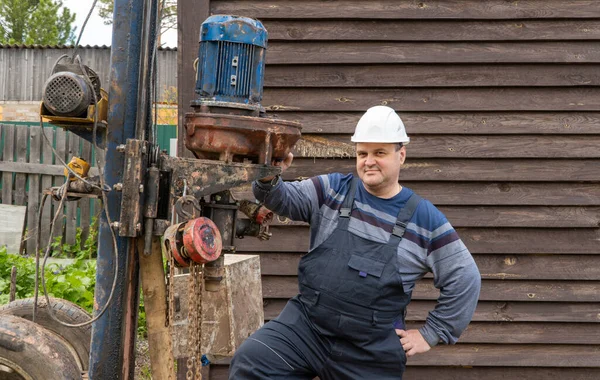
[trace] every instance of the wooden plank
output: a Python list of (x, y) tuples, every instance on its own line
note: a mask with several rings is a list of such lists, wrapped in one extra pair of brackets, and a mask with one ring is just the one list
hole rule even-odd
[[(55, 131), (55, 144), (56, 156), (54, 158), (55, 165), (60, 167), (60, 173), (57, 173), (54, 178), (54, 186), (59, 186), (63, 185), (65, 181), (64, 168), (60, 160), (67, 163), (67, 132), (61, 128), (57, 128)], [(53, 228), (52, 238), (61, 237), (64, 241), (64, 206), (62, 210), (58, 210), (59, 201), (53, 201), (53, 207), (54, 213), (59, 213), (56, 224)], [(54, 219), (54, 214), (52, 216)]]
[[(538, 281), (520, 280), (483, 280), (479, 299), (485, 301), (506, 301), (559, 302), (600, 302), (600, 293), (598, 289), (600, 282), (596, 281), (567, 281), (561, 282), (536, 280)], [(262, 276), (263, 298), (290, 298), (298, 294), (297, 276)], [(439, 290), (434, 287), (432, 279), (425, 279), (417, 282), (413, 291), (412, 298), (423, 300), (434, 300), (438, 298)]]
[(328, 2), (309, 0), (289, 0), (285, 1), (269, 0), (259, 2), (243, 0), (211, 0), (210, 5), (211, 14), (235, 14), (258, 18), (262, 20), (275, 19), (413, 19), (421, 20), (430, 19), (518, 19), (529, 18), (533, 19), (594, 18), (600, 17), (600, 8), (597, 2), (590, 0), (573, 0), (566, 2), (559, 0), (547, 0), (542, 2), (534, 0), (524, 0), (517, 2), (508, 2), (501, 0), (429, 0), (425, 2), (408, 2), (391, 0), (373, 1), (358, 1)]
[[(496, 255), (476, 254), (473, 255), (483, 279), (509, 279), (532, 280), (600, 280), (600, 255)], [(260, 253), (261, 263), (261, 273), (265, 275), (296, 276), (299, 262), (302, 254), (298, 253)], [(431, 273), (425, 277), (432, 278)]]
[[(482, 159), (421, 159), (408, 157), (401, 170), (400, 181), (474, 181), (478, 182), (487, 181), (552, 182), (583, 181), (597, 182), (600, 177), (600, 160), (588, 159), (575, 160), (547, 159), (500, 159), (496, 160)], [(350, 173), (355, 171), (355, 159), (326, 159), (300, 158), (294, 160), (293, 165), (284, 173), (283, 178), (289, 180), (300, 178), (305, 178), (332, 172)]]
[(509, 87), (507, 88), (467, 88), (463, 89), (451, 88), (438, 88), (430, 89), (412, 88), (390, 89), (318, 89), (311, 88), (295, 89), (272, 88), (264, 90), (264, 103), (267, 111), (289, 110), (300, 111), (364, 111), (374, 105), (387, 105), (400, 111), (554, 111), (600, 111), (600, 88), (523, 88)]
[[(471, 135), (548, 134), (597, 134), (600, 121), (600, 113), (594, 112), (473, 112), (466, 113), (454, 112), (412, 112), (398, 111), (399, 114), (407, 128), (409, 135), (422, 134), (467, 134)], [(324, 133), (353, 134), (357, 122), (365, 111), (347, 112), (287, 112), (283, 111), (269, 116), (286, 120), (293, 120), (302, 123), (302, 133)]]
[(496, 229), (474, 228), (462, 229), (458, 227), (457, 231), (471, 252), (476, 253), (504, 254), (533, 253), (546, 253), (553, 254), (557, 253), (572, 254), (598, 254), (598, 246), (593, 243), (600, 238), (600, 231), (597, 229), (533, 229), (500, 228)]
[(462, 344), (453, 346), (441, 345), (436, 347), (434, 355), (418, 355), (410, 359), (410, 365), (415, 366), (516, 366), (533, 367), (537, 366), (546, 367), (589, 367), (596, 368), (600, 367), (598, 356), (600, 345), (522, 345), (518, 344), (496, 345), (474, 344)]
[(596, 207), (547, 207), (537, 206), (533, 207), (517, 206), (482, 206), (478, 207), (466, 206), (444, 206), (439, 208), (456, 227), (522, 227), (573, 228), (582, 227), (597, 228), (600, 223), (600, 208)]
[(25, 226), (26, 214), (27, 211), (26, 206), (21, 206), (4, 204), (0, 204), (0, 247), (6, 247), (7, 253), (18, 254), (22, 245), (22, 240)]
[[(185, 136), (184, 119), (185, 112), (189, 112), (189, 104), (195, 97), (195, 80), (189, 80), (196, 77), (193, 63), (198, 57), (198, 37), (200, 32), (201, 20), (206, 19), (209, 15), (211, 0), (177, 0), (178, 39), (177, 58), (178, 63), (177, 70), (178, 124), (178, 131), (177, 135), (181, 137), (177, 142), (177, 152), (180, 157), (194, 158), (193, 154), (185, 148), (183, 136)], [(235, 12), (227, 14), (240, 14)]]
[(334, 40), (341, 41), (495, 41), (521, 41), (544, 40), (556, 41), (565, 40), (596, 40), (600, 34), (600, 23), (597, 19), (584, 20), (580, 19), (572, 20), (541, 20), (488, 20), (482, 21), (460, 20), (302, 20), (267, 20), (263, 23), (269, 34), (269, 42), (278, 41), (313, 41), (317, 40), (330, 41)]
[[(527, 253), (542, 254), (598, 254), (598, 247), (597, 243), (600, 238), (600, 230), (596, 228), (583, 228), (579, 229), (563, 228), (548, 229), (540, 228), (457, 228), (457, 232), (472, 254), (523, 254)], [(237, 252), (281, 252), (281, 247), (286, 247), (287, 252), (308, 252), (309, 232), (308, 227), (302, 226), (272, 226), (270, 230), (273, 234), (273, 239), (266, 241), (260, 241), (256, 239), (245, 239), (236, 241)]]
[[(582, 367), (599, 368), (598, 355), (600, 345), (552, 345), (512, 344), (502, 345), (480, 344), (460, 344), (456, 345), (438, 345), (428, 354), (418, 355), (409, 359), (408, 366), (436, 366), (439, 372), (445, 366), (461, 367), (484, 366), (531, 367), (554, 367), (575, 368)], [(220, 360), (214, 360), (213, 363), (220, 365), (228, 365), (231, 358), (224, 358)]]
[[(472, 320), (474, 322), (547, 322), (592, 323), (598, 324), (600, 317), (598, 313), (598, 303), (541, 302), (537, 303), (525, 302), (507, 302), (479, 301)], [(435, 301), (419, 300), (413, 300), (407, 308), (407, 321), (425, 321), (429, 312), (435, 308)], [(288, 299), (264, 299), (264, 306), (265, 320), (271, 320), (280, 314)]]
[[(483, 136), (459, 135), (455, 136), (441, 135), (412, 135), (410, 143), (406, 148), (408, 157), (423, 158), (600, 158), (600, 153), (597, 148), (600, 144), (600, 135), (594, 136), (566, 136), (538, 135), (530, 136), (504, 135)], [(293, 150), (294, 157), (331, 158), (340, 158), (355, 157), (355, 144), (350, 141), (350, 136), (344, 135), (320, 135), (303, 134)]]
[[(507, 322), (475, 322), (470, 324), (460, 337), (459, 343), (518, 344), (598, 344), (600, 341), (600, 326), (596, 323), (541, 323)], [(413, 329), (417, 329), (423, 326), (423, 322), (417, 323), (407, 323), (407, 328)]]
[[(0, 124), (4, 138), (3, 155), (3, 160), (0, 164), (6, 162), (10, 162), (14, 160), (15, 134), (15, 125)], [(9, 205), (13, 204), (13, 173), (0, 167), (2, 174), (2, 204)]]
[[(41, 234), (41, 247), (45, 247), (48, 243), (50, 231), (50, 223), (52, 216), (52, 204), (51, 199), (48, 198), (45, 203), (42, 213)], [(53, 154), (51, 149), (46, 140), (47, 139), (42, 138), (42, 161), (44, 165), (52, 165), (53, 161)], [(41, 190), (43, 191), (51, 187), (53, 179), (51, 175), (41, 175)], [(54, 132), (52, 127), (44, 127), (43, 131), (50, 142), (54, 141)]]
[[(28, 159), (28, 151), (27, 153), (29, 128), (25, 126), (18, 126), (15, 131), (16, 135), (16, 144), (15, 148), (16, 152), (16, 161), (22, 163), (26, 163)], [(14, 199), (15, 205), (26, 205), (26, 197), (27, 193), (26, 189), (27, 181), (27, 175), (18, 172), (15, 177), (15, 182)]]
[[(466, 367), (464, 368), (452, 366), (443, 367), (439, 366), (433, 367), (417, 367), (409, 365), (403, 376), (403, 380), (421, 380), (425, 379), (448, 380), (505, 380), (509, 379), (530, 380), (550, 379), (573, 380), (595, 380), (600, 378), (600, 369), (594, 368), (543, 368), (539, 367), (535, 368), (519, 367)], [(228, 380), (228, 376), (229, 366), (222, 364), (210, 364), (210, 375), (209, 380)]]
[(526, 206), (595, 206), (600, 204), (600, 187), (596, 184), (566, 183), (529, 183), (507, 182), (485, 183), (467, 183), (456, 182), (452, 183), (430, 182), (411, 182), (403, 181), (402, 185), (408, 187), (437, 205), (482, 205), (515, 206), (519, 205)]
[(361, 87), (368, 88), (383, 87), (474, 87), (507, 86), (523, 87), (544, 86), (594, 86), (600, 84), (600, 77), (597, 64), (573, 65), (553, 65), (545, 64), (517, 65), (513, 64), (501, 65), (496, 64), (472, 65), (395, 64), (383, 65), (310, 65), (271, 65), (266, 68), (265, 87), (270, 88), (282, 87), (287, 88), (322, 87)]
[[(81, 239), (82, 249), (85, 241), (89, 235), (90, 230), (91, 216), (91, 204), (92, 200), (84, 198), (77, 202), (80, 212), (80, 217)], [(91, 161), (92, 144), (87, 141), (82, 139), (81, 142), (82, 145), (81, 150), (81, 158), (83, 159), (91, 165), (93, 164)]]
[(473, 255), (483, 278), (490, 279), (513, 279), (542, 280), (600, 280), (600, 255), (485, 255)]
[[(75, 244), (76, 240), (77, 218), (77, 210), (79, 201), (68, 201), (66, 204), (65, 227), (65, 240), (67, 244)], [(80, 154), (80, 146), (81, 138), (73, 133), (68, 133), (68, 149), (66, 162), (68, 163), (74, 157), (78, 157)]]
[[(17, 173), (27, 173), (25, 174), (35, 173), (45, 175), (49, 175), (57, 177), (56, 180), (59, 185), (64, 183), (64, 167), (62, 164), (56, 165), (43, 165), (26, 163), (14, 162), (0, 162), (0, 171), (11, 171)], [(89, 174), (93, 176), (98, 174), (98, 170), (95, 168), (91, 168)]]
[(590, 42), (569, 41), (571, 42), (278, 42), (270, 43), (266, 61), (267, 65), (288, 64), (351, 64), (434, 63), (557, 63), (600, 63), (600, 51), (590, 48)]
[(468, 367), (464, 368), (454, 367), (419, 367), (409, 366), (403, 377), (404, 380), (420, 380), (424, 379), (449, 380), (479, 380), (483, 379), (488, 380), (505, 380), (509, 379), (530, 380), (550, 379), (573, 380), (592, 380), (600, 378), (600, 369), (596, 368), (552, 368), (500, 367)]
[[(28, 184), (27, 221), (27, 244), (26, 249), (28, 254), (33, 255), (35, 254), (37, 236), (40, 232), (38, 229), (38, 212), (40, 205), (40, 195), (41, 191), (40, 186), (40, 175), (36, 174), (28, 174)], [(41, 164), (41, 147), (42, 141), (41, 130), (41, 126), (29, 126), (30, 137), (29, 142), (30, 148), (29, 163), (36, 164)]]
[[(401, 185), (410, 189), (427, 199), (437, 206), (464, 206), (468, 205), (475, 206), (600, 206), (600, 187), (596, 184), (576, 183), (578, 182), (558, 183), (487, 182), (444, 182), (412, 181), (402, 180)], [(250, 184), (233, 189), (235, 199), (255, 199)], [(275, 218), (272, 224), (286, 224)]]

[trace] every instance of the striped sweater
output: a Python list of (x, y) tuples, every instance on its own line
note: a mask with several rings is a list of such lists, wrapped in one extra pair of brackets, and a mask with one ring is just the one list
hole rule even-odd
[[(419, 330), (431, 347), (439, 343), (454, 344), (471, 319), (477, 303), (481, 281), (478, 269), (470, 253), (444, 215), (429, 201), (423, 199), (415, 212), (398, 247), (399, 266), (405, 292), (410, 295), (417, 281), (429, 272), (433, 273), (435, 287), (441, 290), (435, 309), (430, 311), (425, 324)], [(277, 214), (296, 220), (310, 223), (310, 250), (314, 249), (327, 239), (337, 226), (339, 210), (350, 187), (352, 174), (345, 175), (334, 173), (296, 182), (284, 182), (280, 180), (273, 186), (254, 181), (253, 191), (256, 198)], [(382, 199), (368, 193), (360, 182), (356, 192), (354, 206), (348, 228), (349, 232), (366, 239), (384, 243), (389, 240), (398, 214), (414, 191), (404, 187), (400, 193), (389, 199)]]

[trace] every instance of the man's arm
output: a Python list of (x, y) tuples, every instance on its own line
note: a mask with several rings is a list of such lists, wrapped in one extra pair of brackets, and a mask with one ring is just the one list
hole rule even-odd
[(476, 307), (479, 296), (481, 284), (481, 277), (478, 269), (470, 253), (461, 240), (450, 243), (459, 250), (451, 252), (451, 247), (444, 252), (440, 252), (436, 260), (435, 252), (431, 253), (430, 258), (434, 260), (431, 267), (434, 275), (434, 285), (441, 291), (435, 308), (428, 315), (425, 326), (419, 330), (427, 342), (434, 345), (440, 342), (448, 344), (454, 344), (470, 322)]
[[(315, 179), (311, 179), (297, 182), (284, 182), (278, 177), (269, 177), (256, 181), (252, 185), (253, 193), (257, 200), (264, 203), (266, 207), (279, 215), (287, 217), (293, 220), (310, 222), (314, 210), (318, 210), (318, 198), (317, 191), (314, 185)], [(291, 153), (280, 165), (283, 172), (292, 164), (293, 156)]]
[(427, 352), (432, 347), (441, 342), (454, 345), (471, 320), (479, 297), (481, 279), (479, 271), (471, 255), (459, 239), (455, 244), (461, 245), (465, 248), (434, 263), (432, 270), (434, 274), (434, 285), (441, 291), (435, 308), (429, 313), (425, 325), (417, 330), (395, 330), (408, 357)]

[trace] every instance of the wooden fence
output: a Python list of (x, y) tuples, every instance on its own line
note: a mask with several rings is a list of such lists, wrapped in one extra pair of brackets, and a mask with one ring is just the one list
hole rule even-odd
[(63, 129), (36, 125), (32, 126), (5, 124), (0, 124), (0, 168), (1, 176), (0, 180), (1, 194), (0, 203), (8, 205), (27, 205), (25, 243), (21, 245), (27, 254), (35, 253), (35, 244), (37, 236), (41, 234), (41, 248), (45, 247), (50, 237), (51, 221), (57, 211), (60, 214), (53, 232), (52, 238), (61, 237), (62, 243), (75, 244), (77, 228), (81, 228), (81, 238), (82, 244), (89, 235), (91, 220), (100, 209), (98, 200), (85, 198), (78, 201), (65, 202), (62, 210), (57, 210), (58, 202), (48, 198), (44, 206), (40, 230), (37, 226), (37, 215), (40, 208), (44, 189), (62, 185), (65, 180), (63, 167), (42, 135), (43, 132), (52, 143), (59, 157), (68, 162), (72, 156), (79, 156), (91, 164), (94, 153), (92, 144), (72, 133), (64, 131)]

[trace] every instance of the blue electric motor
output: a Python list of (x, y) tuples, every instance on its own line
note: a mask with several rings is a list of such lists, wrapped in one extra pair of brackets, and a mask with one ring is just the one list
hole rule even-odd
[(193, 106), (223, 107), (259, 111), (262, 98), (265, 61), (265, 54), (268, 34), (261, 22), (245, 17), (226, 15), (214, 15), (205, 20), (201, 26), (198, 65), (195, 91), (198, 96), (196, 100), (192, 102)]

